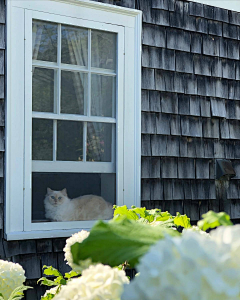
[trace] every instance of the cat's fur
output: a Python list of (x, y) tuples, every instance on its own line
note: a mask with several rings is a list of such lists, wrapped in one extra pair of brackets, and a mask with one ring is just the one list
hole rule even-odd
[(67, 221), (86, 220), (107, 219), (111, 219), (113, 216), (113, 205), (102, 198), (102, 197), (94, 195), (85, 195), (77, 198), (71, 199), (68, 198), (67, 192), (66, 188), (60, 191), (54, 191), (47, 187), (47, 192), (46, 196), (44, 200), (45, 211), (45, 215), (46, 219), (53, 221)]

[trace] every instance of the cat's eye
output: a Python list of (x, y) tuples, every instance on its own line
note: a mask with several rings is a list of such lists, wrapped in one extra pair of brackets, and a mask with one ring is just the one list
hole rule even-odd
[(63, 199), (61, 198), (63, 197), (58, 197), (59, 200)]
[(50, 197), (53, 199), (55, 199), (55, 197), (53, 196)]

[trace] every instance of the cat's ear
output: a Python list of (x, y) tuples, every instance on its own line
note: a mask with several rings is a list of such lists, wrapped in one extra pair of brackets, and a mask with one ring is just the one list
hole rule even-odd
[(48, 187), (47, 189), (47, 193), (50, 194), (53, 190)]
[(60, 192), (64, 195), (67, 196), (67, 189), (65, 188)]

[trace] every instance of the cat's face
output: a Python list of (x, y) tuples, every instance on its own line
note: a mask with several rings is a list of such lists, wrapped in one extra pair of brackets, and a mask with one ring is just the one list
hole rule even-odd
[(64, 203), (64, 202), (68, 201), (67, 191), (66, 188), (60, 191), (56, 191), (52, 190), (49, 188), (47, 188), (47, 193), (46, 197), (50, 203), (54, 206), (58, 206)]

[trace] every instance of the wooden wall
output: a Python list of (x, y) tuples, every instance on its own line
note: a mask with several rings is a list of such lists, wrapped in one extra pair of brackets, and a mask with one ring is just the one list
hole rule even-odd
[[(230, 187), (227, 194), (229, 202), (227, 209), (233, 219), (240, 220), (240, 195), (239, 191), (240, 159), (240, 66), (239, 58), (240, 40), (240, 14), (222, 9), (187, 1), (173, 0), (106, 0), (101, 2), (143, 10), (142, 59), (142, 199), (142, 205), (148, 208), (161, 208), (174, 214), (178, 211), (186, 214), (196, 221), (209, 209), (219, 210), (219, 204), (216, 199), (214, 169), (215, 159), (224, 158), (231, 159), (237, 175), (230, 183)], [(68, 271), (68, 267), (63, 260), (64, 256), (62, 250), (65, 244), (65, 239), (50, 239), (6, 242), (3, 238), (3, 222), (4, 126), (5, 88), (4, 78), (5, 38), (5, 1), (0, 0), (0, 257), (10, 259), (21, 264), (24, 268), (30, 285), (36, 285), (36, 279), (42, 276), (41, 268), (45, 264), (59, 268), (63, 272)], [(45, 288), (39, 287), (27, 292), (26, 300), (37, 300), (43, 293)]]

